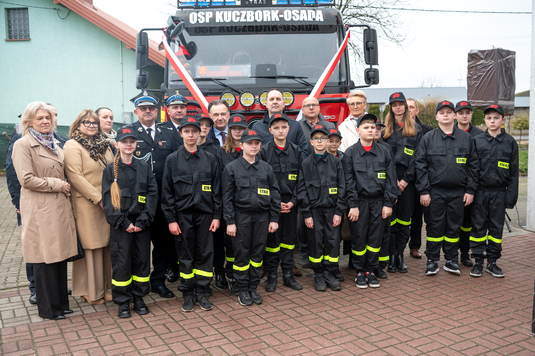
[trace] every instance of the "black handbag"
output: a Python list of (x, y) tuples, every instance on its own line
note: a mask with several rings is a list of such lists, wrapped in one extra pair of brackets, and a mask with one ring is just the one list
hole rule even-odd
[(77, 236), (77, 247), (78, 253), (75, 255), (67, 259), (67, 262), (73, 262), (77, 260), (81, 259), (85, 257), (85, 254), (81, 243), (79, 238)]

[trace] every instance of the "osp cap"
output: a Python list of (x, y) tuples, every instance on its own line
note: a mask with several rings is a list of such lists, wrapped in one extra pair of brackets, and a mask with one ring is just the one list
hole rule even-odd
[(394, 102), (405, 102), (406, 100), (404, 94), (401, 92), (396, 92), (392, 94), (389, 99), (389, 104), (390, 104)]
[(199, 120), (199, 124), (201, 120), (208, 120), (210, 124), (210, 126), (213, 126), (214, 124), (213, 120), (207, 115), (203, 113), (198, 113), (195, 117)]
[(357, 124), (357, 129), (361, 124), (364, 120), (372, 121), (376, 124), (378, 120), (378, 118), (374, 115), (369, 113), (362, 116), (362, 117), (358, 119)]
[(289, 120), (286, 114), (282, 113), (275, 113), (275, 114), (271, 116), (269, 121), (270, 127), (274, 121), (279, 120), (284, 120), (289, 123)]
[(324, 125), (318, 124), (316, 125), (315, 125), (311, 132), (310, 136), (312, 137), (316, 132), (321, 132), (327, 135), (329, 135), (329, 131)]
[(254, 140), (257, 140), (261, 141), (261, 139), (258, 135), (256, 131), (251, 129), (246, 129), (242, 134), (240, 141), (242, 143)]
[(378, 126), (386, 127), (383, 123), (382, 124), (379, 118), (377, 118), (375, 125)]
[(503, 108), (499, 105), (495, 104), (491, 104), (493, 105), (489, 105), (484, 111), (484, 115), (485, 114), (489, 111), (493, 110), (496, 111), (502, 115), (502, 117), (505, 116)]
[(181, 121), (181, 123), (179, 127), (179, 131), (180, 131), (186, 126), (191, 125), (197, 127), (200, 131), (200, 123), (198, 119), (196, 117), (192, 116), (185, 116)]
[(436, 113), (441, 109), (444, 107), (449, 107), (453, 110), (455, 110), (455, 108), (452, 102), (445, 100), (438, 103), (436, 109)]
[(134, 105), (135, 103), (135, 107), (142, 106), (158, 106), (158, 99), (149, 95), (143, 95), (135, 100)]
[(228, 123), (228, 128), (230, 128), (236, 126), (240, 127), (247, 128), (247, 121), (245, 117), (243, 115), (239, 114), (234, 114), (230, 116)]
[(340, 139), (342, 139), (342, 136), (338, 129), (334, 128), (332, 128), (330, 129), (329, 130), (328, 136), (339, 136)]
[(188, 103), (187, 99), (185, 97), (178, 93), (178, 91), (173, 95), (168, 98), (166, 102), (166, 106), (175, 105), (187, 105)]
[(132, 126), (124, 126), (117, 130), (116, 137), (116, 141), (118, 142), (124, 140), (124, 139), (129, 137), (136, 138), (135, 133), (134, 135), (134, 130)]
[(462, 109), (468, 109), (472, 111), (473, 111), (471, 103), (467, 101), (459, 101), (455, 106), (455, 112), (457, 112)]

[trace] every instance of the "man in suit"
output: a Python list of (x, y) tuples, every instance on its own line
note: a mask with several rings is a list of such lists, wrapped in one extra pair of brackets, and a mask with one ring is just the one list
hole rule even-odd
[(224, 100), (215, 100), (209, 103), (208, 108), (210, 118), (214, 123), (209, 133), (207, 138), (213, 141), (214, 145), (218, 145), (220, 147), (224, 145), (228, 132), (228, 123), (230, 116), (230, 108), (228, 103)]

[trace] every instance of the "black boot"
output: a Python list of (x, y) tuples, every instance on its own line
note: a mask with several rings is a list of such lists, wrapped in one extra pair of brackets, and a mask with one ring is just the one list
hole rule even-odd
[(300, 290), (303, 288), (301, 284), (296, 281), (293, 276), (293, 272), (291, 271), (285, 271), (283, 275), (283, 285), (288, 287), (294, 290)]
[(267, 284), (265, 288), (266, 292), (274, 292), (276, 291), (277, 283), (277, 274), (275, 273), (268, 272), (267, 275)]
[(395, 262), (398, 272), (403, 273), (407, 273), (408, 271), (408, 270), (404, 262), (403, 255), (398, 254), (398, 255), (395, 256)]
[(387, 267), (387, 271), (390, 273), (396, 273), (397, 271), (396, 265), (395, 262), (395, 255), (390, 255), (389, 262)]

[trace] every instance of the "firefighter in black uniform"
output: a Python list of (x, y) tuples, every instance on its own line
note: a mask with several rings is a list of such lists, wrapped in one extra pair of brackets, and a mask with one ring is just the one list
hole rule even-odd
[(416, 154), (416, 170), (417, 182), (416, 186), (420, 195), (421, 204), (425, 207), (424, 211), (427, 233), (426, 256), (428, 257), (426, 275), (433, 275), (439, 272), (438, 262), (441, 248), (443, 248), (446, 261), (443, 269), (454, 274), (461, 274), (458, 264), (458, 253), (459, 233), (463, 218), (463, 207), (471, 204), (477, 188), (478, 160), (473, 139), (469, 134), (454, 125), (454, 104), (446, 100), (437, 103), (436, 116), (439, 127), (425, 135), (420, 142)]
[(175, 240), (181, 281), (177, 289), (183, 293), (184, 301), (182, 308), (184, 312), (192, 312), (194, 305), (194, 292), (196, 292), (196, 300), (204, 311), (212, 309), (212, 305), (208, 298), (210, 294), (209, 285), (213, 277), (213, 233), (219, 228), (221, 212), (221, 170), (216, 158), (205, 150), (198, 150), (197, 143), (200, 132), (200, 124), (196, 117), (186, 116), (182, 120), (179, 130), (184, 143), (177, 151), (168, 156), (166, 160), (162, 184), (162, 209), (169, 226), (169, 231), (175, 236)]
[[(460, 238), (459, 242), (460, 260), (463, 265), (467, 267), (472, 267), (473, 263), (469, 256), (470, 246), (469, 238), (472, 225), (471, 222), (471, 214), (472, 204), (464, 207), (464, 215), (463, 222), (460, 228)], [(455, 109), (456, 125), (458, 128), (467, 132), (473, 137), (474, 137), (484, 132), (480, 129), (472, 125), (471, 122), (473, 111), (470, 101), (461, 101), (456, 104)]]
[(268, 234), (276, 231), (278, 227), (279, 213), (281, 209), (280, 193), (277, 180), (270, 165), (256, 157), (261, 147), (261, 139), (254, 130), (245, 130), (242, 135), (241, 142), (243, 156), (229, 163), (224, 169), (222, 186), (224, 206), (224, 218), (227, 224), (227, 233), (233, 241), (234, 259), (233, 269), (235, 281), (235, 286), (239, 291), (238, 300), (241, 305), (261, 304), (263, 300), (257, 291), (260, 280), (262, 263)]
[(280, 190), (281, 200), (281, 212), (278, 231), (268, 235), (264, 259), (267, 278), (266, 292), (275, 292), (277, 284), (277, 270), (280, 262), (283, 275), (283, 285), (295, 290), (301, 290), (303, 286), (294, 279), (293, 272), (295, 265), (293, 254), (296, 242), (297, 228), (297, 177), (302, 158), (301, 151), (298, 146), (286, 140), (289, 129), (289, 119), (284, 113), (276, 113), (270, 119), (270, 132), (273, 136), (272, 140), (262, 146), (259, 155), (260, 159), (270, 164), (277, 179)]
[[(177, 150), (178, 147), (173, 135), (172, 131), (160, 128), (156, 123), (156, 119), (158, 114), (158, 100), (150, 95), (144, 95), (135, 100), (136, 109), (134, 111), (140, 120), (132, 124), (137, 142), (137, 146), (134, 154), (134, 158), (145, 161), (151, 166), (159, 188), (159, 198), (161, 195), (161, 186), (165, 160), (169, 154)], [(151, 291), (158, 294), (164, 298), (173, 298), (174, 294), (165, 286), (165, 274), (169, 263), (177, 264), (176, 260), (171, 259), (168, 252), (174, 250), (174, 238), (169, 232), (165, 218), (158, 203), (158, 205), (151, 233), (151, 240), (153, 245), (152, 256), (153, 270), (150, 277)]]
[(145, 162), (133, 159), (133, 154), (137, 145), (133, 126), (126, 126), (118, 130), (115, 144), (118, 150), (114, 162), (108, 165), (103, 172), (102, 187), (102, 202), (107, 221), (110, 225), (110, 247), (113, 272), (112, 279), (112, 291), (113, 301), (119, 305), (118, 317), (123, 318), (130, 318), (130, 301), (134, 301), (134, 310), (139, 314), (148, 314), (148, 309), (141, 298), (150, 292), (149, 280), (150, 270), (150, 239), (151, 233), (150, 226), (154, 218), (158, 202), (158, 187), (150, 166)]
[(334, 272), (338, 267), (340, 248), (339, 230), (342, 216), (346, 210), (346, 205), (344, 200), (346, 183), (341, 161), (327, 152), (328, 130), (324, 125), (317, 125), (312, 129), (310, 143), (314, 148), (314, 152), (304, 160), (299, 171), (298, 180), (297, 200), (307, 228), (308, 242), (309, 263), (314, 272), (315, 286), (316, 291), (325, 291), (328, 285), (334, 292), (341, 289), (340, 281), (334, 276)]
[(484, 112), (487, 129), (484, 133), (477, 136), (474, 140), (479, 159), (479, 186), (474, 201), (472, 211), (472, 228), (470, 238), (470, 246), (475, 263), (470, 275), (474, 277), (480, 277), (483, 269), (484, 258), (487, 258), (486, 271), (496, 277), (504, 277), (503, 271), (496, 265), (496, 261), (501, 257), (503, 228), (506, 208), (510, 209), (515, 206), (518, 196), (519, 165), (518, 146), (514, 138), (505, 132), (501, 127), (504, 123), (504, 112), (502, 107), (494, 104), (486, 108)]
[(169, 116), (169, 120), (157, 124), (159, 128), (168, 130), (173, 132), (173, 136), (175, 143), (173, 144), (179, 146), (183, 144), (183, 140), (178, 131), (181, 121), (187, 114), (187, 107), (188, 103), (186, 98), (177, 92), (166, 100), (166, 109)]
[(352, 260), (357, 273), (355, 281), (357, 288), (380, 287), (380, 283), (374, 274), (379, 266), (379, 256), (382, 245), (385, 221), (392, 213), (392, 208), (399, 194), (394, 194), (397, 184), (395, 164), (387, 148), (374, 142), (377, 118), (374, 114), (366, 114), (357, 121), (357, 129), (361, 139), (345, 151), (344, 158), (344, 168), (346, 183), (346, 200), (349, 208), (348, 219), (353, 226), (352, 231)]

